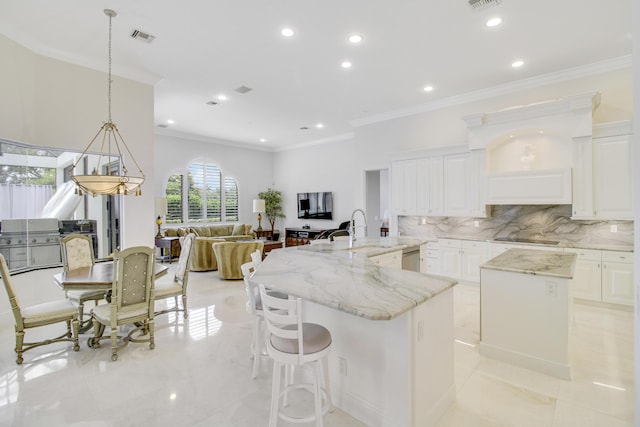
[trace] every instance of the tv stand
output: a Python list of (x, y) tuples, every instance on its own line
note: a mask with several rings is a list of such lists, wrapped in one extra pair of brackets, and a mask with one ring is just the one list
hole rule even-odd
[(285, 228), (285, 242), (286, 246), (297, 246), (309, 244), (310, 240), (312, 240), (326, 230), (316, 229), (290, 228)]

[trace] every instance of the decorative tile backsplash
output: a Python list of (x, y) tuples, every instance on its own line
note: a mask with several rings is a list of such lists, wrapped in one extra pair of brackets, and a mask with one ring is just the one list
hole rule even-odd
[[(512, 237), (534, 239), (557, 240), (573, 243), (633, 246), (633, 236), (634, 228), (633, 221), (579, 220), (571, 220), (571, 205), (497, 205), (492, 207), (492, 216), (487, 218), (435, 217), (419, 217), (413, 216), (399, 217), (398, 230), (401, 235), (414, 235), (432, 239), (444, 237), (484, 240), (500, 237)], [(617, 226), (617, 232), (611, 232), (611, 225)]]

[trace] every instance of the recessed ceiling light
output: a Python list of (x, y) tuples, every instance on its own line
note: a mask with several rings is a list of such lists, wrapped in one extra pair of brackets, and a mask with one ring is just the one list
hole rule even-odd
[(500, 25), (502, 21), (502, 19), (498, 17), (495, 17), (490, 19), (486, 22), (486, 26), (489, 27), (494, 27)]
[(173, 124), (175, 123), (174, 120), (170, 119), (168, 119), (167, 122), (169, 124)]
[(350, 35), (348, 39), (350, 43), (356, 44), (362, 42), (363, 38), (363, 36), (359, 34), (352, 34), (354, 35)]
[(430, 92), (434, 90), (433, 86), (427, 85), (429, 86), (426, 86), (422, 89), (426, 92)]
[(228, 99), (226, 95), (225, 95), (222, 94), (217, 96), (217, 99), (221, 101), (224, 101)]
[(281, 35), (285, 37), (292, 37), (295, 35), (295, 31), (293, 29), (289, 28), (283, 28), (281, 31)]
[(514, 68), (518, 68), (522, 66), (523, 66), (524, 62), (521, 60), (516, 60), (510, 65)]
[(259, 141), (264, 143), (264, 142), (268, 141), (264, 138), (261, 138)]
[(318, 123), (314, 126), (319, 129), (324, 128), (324, 124), (320, 123)]
[(352, 67), (352, 63), (348, 61), (343, 61), (341, 65), (341, 67), (347, 69)]

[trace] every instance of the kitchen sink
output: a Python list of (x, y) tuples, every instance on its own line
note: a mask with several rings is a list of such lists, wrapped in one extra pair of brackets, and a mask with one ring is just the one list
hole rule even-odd
[(543, 244), (550, 245), (555, 245), (559, 244), (559, 241), (553, 240), (535, 239), (529, 238), (507, 237), (500, 237), (493, 240), (498, 241), (504, 242), (525, 243)]

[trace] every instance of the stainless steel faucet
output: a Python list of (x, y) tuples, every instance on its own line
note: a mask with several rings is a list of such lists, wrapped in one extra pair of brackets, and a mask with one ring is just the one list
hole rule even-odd
[(356, 241), (355, 228), (356, 228), (354, 220), (356, 212), (360, 212), (361, 213), (363, 218), (364, 224), (364, 232), (365, 238), (367, 235), (367, 225), (366, 216), (365, 212), (361, 209), (360, 210), (359, 208), (354, 210), (351, 216), (349, 232), (352, 241)]

